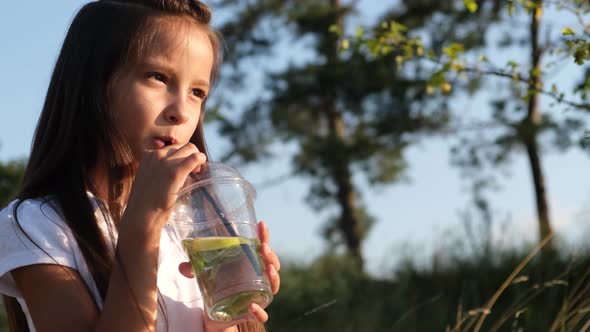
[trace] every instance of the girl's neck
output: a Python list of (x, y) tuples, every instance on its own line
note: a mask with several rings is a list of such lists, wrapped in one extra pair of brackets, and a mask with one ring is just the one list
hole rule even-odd
[(103, 152), (98, 152), (97, 161), (92, 169), (89, 170), (93, 194), (108, 208), (117, 224), (126, 206), (132, 184), (138, 165), (136, 164), (121, 166), (113, 168), (108, 161)]
[(125, 188), (124, 184), (128, 181), (123, 174), (117, 174), (117, 172), (109, 170), (107, 164), (103, 158), (99, 158), (99, 162), (90, 170), (90, 175), (95, 196), (102, 201), (109, 205), (116, 204), (120, 207), (124, 207), (127, 201), (129, 188)]

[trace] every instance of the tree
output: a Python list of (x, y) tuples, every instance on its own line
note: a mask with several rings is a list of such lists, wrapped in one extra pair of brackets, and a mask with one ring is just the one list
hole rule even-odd
[[(233, 147), (224, 160), (257, 161), (270, 156), (272, 144), (279, 139), (283, 142), (296, 142), (297, 150), (293, 157), (294, 165), (293, 174), (310, 178), (311, 187), (306, 201), (317, 210), (335, 206), (340, 210), (326, 223), (324, 235), (336, 248), (343, 245), (362, 267), (362, 242), (375, 220), (361, 200), (361, 192), (353, 174), (363, 174), (370, 185), (382, 185), (392, 183), (399, 179), (406, 167), (404, 150), (425, 135), (435, 133), (444, 128), (448, 119), (448, 110), (422, 88), (428, 83), (424, 78), (400, 70), (387, 59), (374, 57), (359, 48), (346, 53), (341, 52), (346, 45), (338, 40), (337, 32), (347, 31), (346, 21), (355, 14), (355, 2), (345, 4), (337, 0), (325, 1), (274, 1), (268, 0), (237, 4), (231, 1), (217, 3), (233, 16), (220, 28), (229, 46), (229, 58), (225, 73), (230, 75), (233, 88), (241, 88), (245, 77), (239, 67), (248, 58), (261, 58), (270, 53), (275, 42), (287, 35), (296, 40), (312, 40), (310, 48), (314, 54), (313, 60), (300, 64), (293, 64), (283, 70), (267, 73), (265, 94), (246, 107), (220, 108), (216, 114), (221, 134), (229, 138)], [(407, 1), (397, 14), (418, 27), (428, 18), (440, 12), (452, 12), (466, 24), (476, 22), (485, 30), (484, 20), (474, 20), (463, 8), (459, 10), (445, 2), (433, 1)], [(477, 47), (483, 42), (472, 35), (465, 38), (466, 48)], [(448, 30), (448, 37), (458, 34), (458, 29)], [(236, 108), (240, 110), (238, 117), (232, 116)], [(395, 30), (396, 26), (392, 25), (385, 28)]]
[[(563, 92), (563, 88), (553, 84), (549, 90), (549, 72), (571, 59), (579, 66), (590, 58), (590, 26), (585, 23), (585, 17), (590, 11), (588, 1), (574, 0), (552, 1), (535, 0), (531, 1), (516, 0), (505, 3), (506, 12), (499, 12), (497, 25), (507, 30), (499, 44), (502, 48), (519, 47), (529, 54), (521, 63), (511, 60), (503, 67), (490, 61), (491, 56), (480, 53), (478, 63), (473, 62), (474, 54), (466, 49), (461, 41), (451, 40), (439, 49), (435, 45), (425, 48), (420, 38), (411, 35), (412, 31), (400, 36), (387, 31), (379, 31), (371, 36), (354, 40), (356, 47), (364, 47), (377, 57), (389, 56), (393, 52), (404, 50), (395, 60), (400, 64), (426, 63), (431, 69), (426, 90), (434, 94), (437, 89), (444, 93), (452, 90), (460, 90), (471, 95), (487, 86), (494, 80), (499, 79), (507, 83), (509, 94), (504, 96), (497, 91), (491, 98), (492, 112), (490, 121), (479, 126), (477, 135), (462, 135), (460, 142), (454, 149), (455, 163), (476, 178), (473, 185), (478, 187), (494, 182), (480, 171), (488, 164), (494, 168), (505, 165), (513, 154), (522, 151), (526, 154), (532, 177), (538, 219), (540, 240), (545, 239), (553, 233), (542, 162), (542, 153), (549, 147), (565, 150), (577, 145), (583, 147), (588, 144), (585, 127), (586, 111), (590, 110), (587, 95), (590, 85), (590, 70), (581, 71), (580, 82), (573, 91)], [(551, 11), (566, 11), (572, 13), (579, 23), (582, 32), (577, 34), (573, 28), (564, 27), (557, 38), (551, 28), (542, 26), (543, 18)], [(559, 103), (569, 109), (585, 112), (568, 112), (561, 116), (551, 109), (544, 109), (540, 102), (542, 96), (554, 101), (552, 108)], [(464, 0), (464, 5), (471, 12), (498, 6), (498, 2)], [(525, 36), (518, 36), (518, 19), (528, 19)], [(464, 116), (455, 110), (453, 122), (458, 123)], [(544, 253), (552, 252), (552, 245), (550, 241), (545, 248)], [(481, 138), (485, 130), (491, 137), (486, 140)], [(552, 143), (545, 140), (550, 136), (554, 137)], [(540, 34), (544, 27), (545, 40)]]
[(5, 162), (0, 162), (0, 207), (4, 207), (13, 197), (16, 191), (24, 173), (26, 162), (25, 160), (15, 160), (11, 161)]

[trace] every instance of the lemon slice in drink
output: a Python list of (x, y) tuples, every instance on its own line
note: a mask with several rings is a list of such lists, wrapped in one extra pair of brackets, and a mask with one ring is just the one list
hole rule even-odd
[(186, 239), (182, 241), (182, 245), (189, 256), (193, 270), (197, 275), (202, 272), (211, 268), (219, 264), (231, 262), (239, 258), (244, 252), (240, 245), (245, 244), (249, 245), (253, 243), (253, 240), (242, 237), (201, 237), (203, 238)]
[(248, 239), (241, 237), (204, 237), (202, 238), (195, 238), (190, 240), (190, 246), (192, 250), (203, 251), (217, 250), (222, 249), (233, 246), (237, 246), (243, 244), (250, 244), (250, 241)]

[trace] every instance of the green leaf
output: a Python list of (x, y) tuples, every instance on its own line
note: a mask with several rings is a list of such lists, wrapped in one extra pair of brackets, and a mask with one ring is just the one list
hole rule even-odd
[(469, 12), (473, 13), (477, 11), (478, 10), (478, 6), (475, 0), (463, 0), (465, 6)]
[(507, 66), (512, 68), (513, 69), (517, 68), (518, 67), (518, 63), (514, 62), (516, 61), (511, 60), (507, 62)]
[(356, 28), (356, 36), (357, 38), (361, 38), (364, 34), (363, 28), (359, 26), (359, 27)]
[(329, 31), (338, 35), (341, 35), (342, 33), (342, 31), (339, 25), (335, 24), (331, 25), (330, 24)]
[(511, 1), (507, 6), (507, 8), (506, 6), (509, 16), (512, 16), (515, 12), (515, 7), (513, 3)]
[(564, 28), (562, 31), (562, 35), (566, 36), (567, 35), (575, 35), (575, 31), (573, 29), (569, 28)]
[(430, 77), (429, 84), (430, 85), (434, 87), (439, 87), (445, 83), (446, 83), (446, 79), (445, 76), (449, 69), (450, 68), (446, 66), (440, 70), (436, 72)]
[(378, 56), (378, 55), (380, 48), (380, 44), (378, 41), (374, 40), (369, 40), (368, 42), (367, 40), (366, 46), (370, 53), (374, 56)]
[(404, 32), (408, 30), (408, 28), (404, 25), (392, 20), (392, 21), (389, 22), (390, 26), (390, 31), (395, 33)]
[(385, 56), (386, 55), (390, 54), (395, 49), (392, 46), (388, 45), (383, 45), (381, 48), (381, 55)]
[(458, 54), (463, 53), (464, 53), (465, 49), (463, 45), (458, 43), (453, 43), (447, 47), (443, 48), (443, 53), (444, 53), (449, 56), (449, 58), (453, 60), (457, 58)]
[(401, 69), (402, 66), (405, 60), (403, 56), (398, 55), (398, 56), (395, 57), (396, 67), (397, 65), (398, 70)]
[(531, 77), (537, 78), (541, 76), (542, 72), (540, 68), (535, 68), (531, 70), (530, 69), (530, 73)]
[(347, 39), (343, 39), (341, 42), (341, 48), (345, 50), (349, 48), (350, 46), (350, 41)]

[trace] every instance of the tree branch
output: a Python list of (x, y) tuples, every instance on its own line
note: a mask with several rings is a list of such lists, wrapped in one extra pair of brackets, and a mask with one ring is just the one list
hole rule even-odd
[[(531, 80), (530, 78), (524, 76), (523, 74), (514, 72), (508, 72), (493, 68), (489, 69), (482, 69), (474, 67), (467, 66), (463, 66), (460, 72), (469, 72), (476, 73), (482, 75), (496, 76), (497, 77), (506, 78), (529, 85)], [(565, 99), (561, 96), (551, 91), (546, 90), (542, 89), (534, 89), (533, 91), (552, 98), (559, 102), (576, 108), (585, 110), (590, 111), (590, 103), (583, 103)], [(439, 65), (444, 65), (440, 61), (432, 59), (426, 58), (430, 61)]]
[(571, 6), (568, 2), (564, 1), (547, 1), (548, 4), (557, 6), (573, 14), (577, 19), (579, 23), (583, 28), (584, 34), (588, 36), (590, 36), (590, 25), (587, 25), (582, 14), (582, 11), (577, 8)]
[[(463, 71), (471, 72), (475, 72), (484, 75), (489, 75), (498, 77), (507, 78), (526, 84), (530, 84), (530, 78), (525, 78), (522, 74), (518, 73), (510, 73), (495, 69), (482, 70), (475, 68), (469, 67), (465, 67)], [(552, 98), (559, 102), (576, 108), (585, 110), (590, 111), (590, 103), (582, 103), (564, 99), (563, 97), (554, 93), (554, 92), (542, 89), (533, 89), (533, 91)]]

